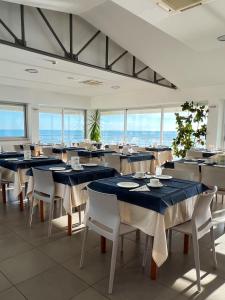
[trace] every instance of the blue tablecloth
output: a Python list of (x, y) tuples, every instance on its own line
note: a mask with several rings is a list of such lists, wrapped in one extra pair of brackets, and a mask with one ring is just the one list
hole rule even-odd
[(14, 161), (0, 160), (0, 166), (11, 170), (13, 171), (17, 171), (19, 169), (25, 169), (38, 166), (53, 164), (57, 164), (62, 163), (62, 160), (54, 158), (46, 158), (40, 159), (34, 158), (31, 160), (24, 160), (20, 158), (19, 159), (19, 160)]
[(19, 152), (4, 152), (0, 153), (0, 159), (13, 158), (23, 157), (24, 155), (23, 153)]
[[(104, 178), (114, 177), (115, 176), (119, 176), (119, 174), (115, 169), (107, 167), (102, 166), (90, 167), (84, 166), (84, 170), (67, 172), (54, 172), (53, 170), (53, 177), (55, 182), (61, 183), (63, 184), (72, 186)], [(34, 167), (43, 170), (49, 170), (50, 167), (54, 167), (54, 165), (44, 165), (46, 166)], [(71, 169), (65, 164), (64, 163), (55, 165), (57, 167), (65, 167)], [(32, 169), (29, 169), (27, 173), (28, 176), (32, 176)]]
[[(29, 145), (29, 147), (31, 151), (35, 150), (35, 145)], [(24, 150), (24, 145), (20, 145), (21, 150)]]
[(124, 155), (120, 155), (120, 158), (123, 159), (127, 159), (129, 163), (130, 162), (137, 162), (142, 161), (151, 160), (155, 159), (154, 155), (149, 153), (136, 153), (138, 154)]
[(111, 153), (115, 153), (115, 151), (107, 150), (96, 150), (92, 151), (86, 150), (81, 150), (79, 151), (78, 152), (78, 156), (92, 158), (97, 157), (101, 157), (105, 155), (103, 154)]
[(59, 154), (64, 153), (66, 153), (68, 151), (72, 151), (85, 150), (84, 148), (78, 147), (66, 147), (54, 148), (53, 146), (53, 153)]
[(123, 188), (117, 186), (117, 183), (123, 181), (130, 181), (138, 183), (141, 185), (145, 185), (145, 180), (138, 180), (134, 179), (130, 176), (119, 176), (121, 177), (116, 177), (102, 180), (98, 180), (91, 183), (88, 186), (92, 189), (100, 192), (112, 194), (116, 194), (118, 199), (122, 201), (149, 209), (159, 213), (164, 214), (166, 209), (171, 206), (184, 200), (199, 194), (209, 189), (204, 185), (200, 183), (184, 180), (179, 179), (163, 180), (160, 182), (166, 185), (161, 188), (149, 188), (152, 190), (144, 192), (138, 191), (134, 191)]
[(202, 152), (203, 159), (204, 158), (210, 158), (210, 157), (215, 155), (219, 153), (218, 152), (214, 152), (206, 151), (207, 152)]
[(169, 147), (146, 147), (145, 149), (148, 151), (156, 152), (171, 151), (173, 150)]

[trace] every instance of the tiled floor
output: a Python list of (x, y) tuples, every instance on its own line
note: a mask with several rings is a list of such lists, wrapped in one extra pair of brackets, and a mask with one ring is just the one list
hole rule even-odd
[(125, 300), (174, 300), (185, 300), (189, 299), (208, 300), (225, 300), (225, 236), (222, 226), (216, 229), (216, 245), (218, 264), (218, 270), (213, 269), (208, 237), (204, 237), (200, 242), (202, 281), (202, 290), (201, 294), (196, 294), (195, 273), (191, 248), (189, 255), (182, 255), (182, 236), (176, 233), (173, 238), (173, 251), (165, 264), (159, 269), (157, 281), (151, 281), (149, 277), (149, 261), (144, 271), (141, 266), (144, 236), (143, 234), (138, 242), (134, 234), (126, 236), (123, 255), (119, 252), (113, 294), (109, 296), (107, 292), (111, 244), (107, 243), (108, 249), (106, 254), (100, 254), (99, 237), (92, 232), (89, 236), (84, 268), (80, 271), (79, 264), (82, 234), (78, 232), (71, 237), (66, 236), (66, 217), (58, 218), (54, 221), (53, 235), (51, 239), (47, 239), (47, 223), (40, 223), (37, 212), (32, 229), (27, 228), (28, 206), (22, 214), (18, 208), (17, 202), (13, 200), (9, 192), (8, 196), (9, 200), (6, 207), (0, 204), (0, 300), (20, 300), (24, 299), (37, 300), (102, 300), (106, 299)]

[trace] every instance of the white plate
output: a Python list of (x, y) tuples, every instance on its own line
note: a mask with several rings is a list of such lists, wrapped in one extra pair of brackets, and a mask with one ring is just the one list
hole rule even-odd
[(173, 177), (169, 175), (159, 175), (157, 176), (154, 177), (158, 179), (165, 180), (172, 179)]
[(50, 167), (49, 170), (54, 171), (63, 171), (67, 169), (64, 167)]
[(32, 158), (39, 159), (45, 159), (49, 157), (47, 156), (37, 156), (39, 157), (34, 157)]
[(3, 160), (8, 161), (18, 161), (18, 158), (6, 158)]
[(86, 164), (82, 164), (83, 166), (92, 167), (98, 166), (98, 164), (92, 163), (84, 163)]
[(74, 168), (71, 170), (76, 171), (80, 171), (85, 169), (82, 167), (80, 168)]
[(129, 189), (131, 188), (135, 188), (139, 187), (139, 184), (134, 182), (120, 182), (116, 184), (118, 185), (117, 186)]
[(72, 169), (66, 169), (68, 170), (58, 171), (55, 172), (59, 172), (68, 173), (72, 171)]
[(164, 184), (160, 183), (156, 185), (151, 183), (146, 184), (150, 187), (155, 188), (160, 188), (164, 186), (162, 185)]
[(137, 177), (134, 175), (131, 176), (135, 179), (149, 179), (154, 177), (155, 179), (155, 176), (153, 175), (146, 174), (142, 177)]
[(184, 164), (197, 164), (197, 162), (195, 161), (184, 161)]

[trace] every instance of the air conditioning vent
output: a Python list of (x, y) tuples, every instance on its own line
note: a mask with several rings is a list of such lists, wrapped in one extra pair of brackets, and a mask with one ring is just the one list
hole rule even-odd
[(103, 84), (103, 82), (95, 80), (87, 80), (79, 82), (86, 85), (94, 86), (98, 86)]
[(159, 0), (158, 2), (159, 6), (160, 6), (168, 10), (173, 11), (183, 11), (187, 9), (192, 8), (196, 6), (200, 5), (205, 1), (199, 0)]

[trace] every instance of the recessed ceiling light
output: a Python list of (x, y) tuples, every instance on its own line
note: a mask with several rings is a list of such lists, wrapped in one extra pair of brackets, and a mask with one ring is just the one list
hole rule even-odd
[(57, 61), (52, 59), (42, 59), (45, 61), (49, 62), (54, 65), (57, 64)]
[(225, 41), (225, 35), (224, 35), (217, 37), (217, 40), (220, 41)]
[(103, 84), (103, 82), (96, 80), (87, 80), (79, 82), (86, 85), (94, 86), (98, 86)]
[(36, 69), (28, 68), (24, 70), (26, 71), (26, 72), (34, 74), (38, 73), (38, 70)]
[(111, 86), (112, 89), (119, 89), (121, 87), (117, 85), (114, 86)]

